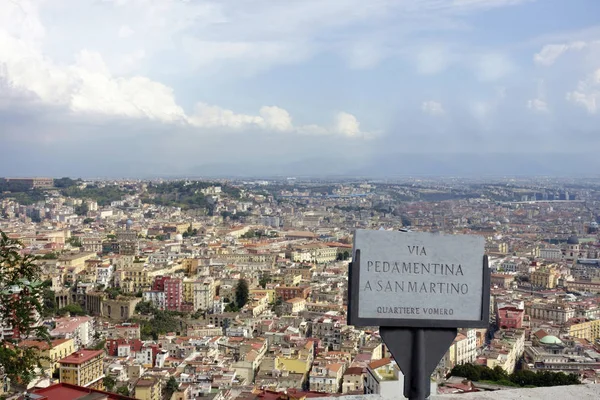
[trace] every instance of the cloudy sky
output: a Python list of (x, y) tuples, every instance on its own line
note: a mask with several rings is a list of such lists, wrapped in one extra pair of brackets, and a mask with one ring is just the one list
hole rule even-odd
[(396, 171), (403, 166), (451, 159), (464, 160), (463, 168), (472, 169), (468, 156), (554, 159), (553, 163), (572, 163), (572, 159), (595, 158), (600, 146), (600, 0), (147, 0), (0, 0), (0, 175), (131, 176), (229, 174), (324, 174)]

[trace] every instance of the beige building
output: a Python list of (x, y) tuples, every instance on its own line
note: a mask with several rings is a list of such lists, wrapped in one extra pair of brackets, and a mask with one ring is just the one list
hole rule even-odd
[(533, 319), (549, 321), (553, 321), (557, 323), (563, 324), (575, 316), (575, 309), (567, 303), (557, 302), (548, 303), (540, 301), (525, 302), (525, 314), (530, 316)]
[(289, 252), (289, 256), (292, 261), (297, 262), (325, 263), (335, 261), (337, 258), (337, 247), (330, 247), (322, 243), (311, 243), (306, 245), (296, 246)]
[(600, 320), (591, 320), (584, 318), (575, 318), (567, 322), (568, 332), (569, 336), (576, 338), (585, 339), (593, 343), (598, 339), (600, 339)]
[(119, 285), (125, 293), (137, 293), (150, 288), (152, 284), (152, 278), (143, 263), (134, 263), (129, 267), (118, 271)]
[(102, 303), (102, 316), (114, 320), (125, 321), (133, 317), (135, 310), (136, 305), (142, 300), (141, 298), (120, 296), (116, 299), (105, 299)]
[(306, 307), (306, 299), (300, 297), (296, 297), (286, 301), (283, 304), (283, 311), (284, 313), (289, 315), (290, 314), (298, 313), (304, 311)]
[(337, 393), (340, 391), (343, 374), (345, 371), (345, 364), (341, 363), (330, 363), (332, 364), (318, 365), (314, 365), (309, 375), (309, 381), (310, 391), (326, 393)]
[(74, 267), (83, 269), (86, 261), (96, 257), (96, 254), (92, 252), (80, 252), (78, 253), (74, 253), (64, 254), (59, 257), (58, 262), (61, 266), (68, 267)]
[(60, 365), (60, 382), (101, 390), (103, 389), (103, 383), (104, 373), (103, 368), (104, 350), (81, 350), (57, 361)]
[(530, 277), (530, 281), (533, 286), (548, 289), (552, 289), (556, 287), (557, 281), (559, 277), (558, 273), (554, 267), (543, 267), (533, 272)]
[(144, 377), (139, 379), (135, 384), (134, 391), (135, 398), (141, 400), (161, 400), (161, 392), (162, 388), (160, 379), (154, 378), (152, 377), (148, 378)]
[(452, 369), (455, 365), (460, 364), (471, 363), (475, 361), (477, 354), (477, 338), (475, 329), (467, 329), (459, 332), (449, 349), (445, 357), (445, 366)]
[(509, 374), (513, 373), (518, 362), (524, 352), (525, 334), (525, 329), (511, 329), (498, 331), (491, 343), (491, 349), (484, 355), (487, 367), (492, 368), (499, 366)]
[(39, 350), (38, 354), (41, 358), (40, 362), (43, 368), (48, 371), (50, 375), (52, 374), (60, 367), (59, 360), (75, 352), (75, 343), (73, 339), (69, 338), (70, 339), (56, 339), (51, 341), (49, 345), (46, 341), (27, 340), (19, 343), (19, 347), (33, 347)]
[(198, 272), (199, 265), (201, 260), (193, 258), (187, 258), (182, 260), (182, 269), (184, 269), (186, 275), (189, 276), (195, 276)]
[(194, 305), (194, 310), (212, 310), (214, 305), (214, 301), (216, 294), (216, 285), (215, 280), (211, 277), (200, 280), (186, 279), (183, 280), (183, 298), (184, 302), (191, 303)]
[(81, 240), (82, 248), (84, 252), (98, 253), (102, 252), (102, 238), (99, 236), (84, 236), (79, 240)]

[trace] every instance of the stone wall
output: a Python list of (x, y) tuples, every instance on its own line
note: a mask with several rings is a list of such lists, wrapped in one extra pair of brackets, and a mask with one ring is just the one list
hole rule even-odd
[[(434, 400), (459, 399), (470, 400), (525, 400), (529, 399), (534, 400), (560, 399), (561, 400), (571, 399), (584, 400), (595, 400), (600, 399), (600, 384), (594, 385), (578, 385), (540, 388), (522, 389), (481, 392), (461, 394), (443, 395), (434, 395), (429, 399)], [(390, 398), (386, 398), (376, 395), (355, 395), (338, 397), (341, 400), (393, 400)], [(312, 400), (327, 400), (332, 398), (315, 398)]]

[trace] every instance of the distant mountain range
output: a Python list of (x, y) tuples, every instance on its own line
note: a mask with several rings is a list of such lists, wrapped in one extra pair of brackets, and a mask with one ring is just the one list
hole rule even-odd
[(364, 177), (379, 178), (405, 176), (453, 176), (472, 177), (495, 176), (600, 176), (600, 158), (590, 154), (414, 154), (392, 153), (373, 160), (357, 162), (349, 158), (309, 158), (280, 165), (267, 162), (246, 163), (239, 165), (228, 163), (216, 163), (201, 165), (190, 170), (190, 174), (208, 177), (230, 177), (234, 178), (251, 177), (283, 177), (287, 176), (304, 177)]

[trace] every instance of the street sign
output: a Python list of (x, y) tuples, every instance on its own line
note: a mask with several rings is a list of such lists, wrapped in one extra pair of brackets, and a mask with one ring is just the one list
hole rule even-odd
[(350, 270), (348, 323), (357, 326), (372, 326), (438, 328), (452, 328), (487, 327), (489, 316), (489, 272), (484, 265), (484, 238), (478, 236), (460, 235), (448, 235), (435, 233), (363, 230), (356, 230), (354, 237), (353, 264)]
[(403, 373), (405, 378), (404, 395), (410, 399), (426, 399), (430, 394), (430, 375), (457, 335), (457, 328), (483, 328), (489, 325), (490, 275), (482, 237), (474, 236), (416, 232), (357, 230), (354, 236), (353, 260), (349, 267), (348, 310), (348, 324), (358, 326), (379, 326), (381, 336)]

